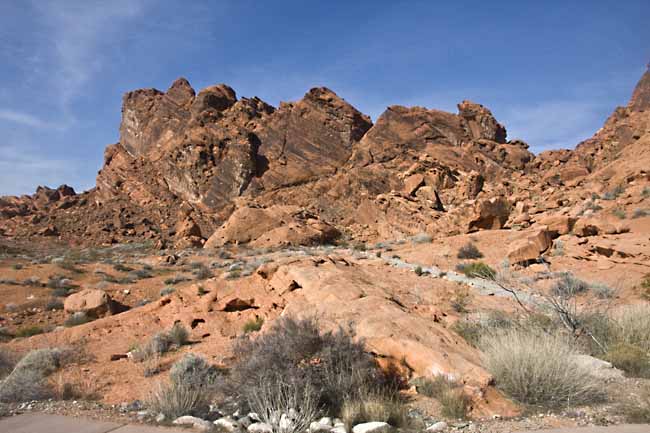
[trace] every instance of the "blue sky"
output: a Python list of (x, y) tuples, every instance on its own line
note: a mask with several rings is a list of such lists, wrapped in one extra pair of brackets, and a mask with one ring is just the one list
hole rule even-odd
[(310, 87), (326, 85), (374, 119), (390, 104), (417, 105), (454, 111), (456, 103), (467, 98), (488, 106), (499, 120), (507, 126), (510, 138), (524, 138), (534, 151), (571, 146), (593, 134), (617, 105), (625, 105), (650, 56), (649, 1), (452, 1), (270, 1), (256, 0), (215, 1), (129, 0), (95, 1), (2, 0), (0, 4), (0, 194), (32, 193), (38, 184), (53, 186), (68, 182), (78, 190), (90, 188), (102, 163), (104, 146), (117, 141), (122, 93), (142, 86), (166, 89), (175, 78), (185, 75), (196, 89), (225, 81), (241, 96), (258, 96), (275, 106), (282, 100), (298, 100)]

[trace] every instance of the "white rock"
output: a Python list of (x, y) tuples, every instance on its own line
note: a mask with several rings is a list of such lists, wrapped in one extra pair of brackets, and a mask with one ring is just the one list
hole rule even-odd
[(190, 426), (200, 431), (207, 432), (212, 429), (212, 425), (209, 421), (199, 418), (191, 416), (182, 416), (173, 421), (173, 424), (179, 425)]
[(156, 416), (155, 420), (157, 423), (161, 423), (165, 421), (166, 417), (163, 413), (160, 413)]
[(359, 424), (353, 427), (352, 432), (355, 433), (388, 433), (390, 430), (390, 425), (385, 422), (368, 422), (366, 423)]
[(289, 431), (291, 430), (293, 425), (293, 421), (291, 419), (288, 415), (283, 413), (280, 418), (280, 420), (278, 424), (280, 431)]
[(273, 433), (273, 430), (271, 425), (266, 423), (261, 422), (257, 422), (250, 425), (247, 429), (248, 432), (253, 433)]
[(330, 433), (348, 433), (346, 428), (345, 425), (335, 425), (334, 427), (330, 429)]
[(448, 427), (447, 423), (446, 423), (442, 421), (435, 423), (427, 428), (426, 431), (429, 432), (443, 432)]
[(324, 425), (333, 426), (333, 422), (331, 418), (329, 417), (323, 417), (317, 422), (320, 424)]
[(233, 432), (239, 428), (239, 426), (238, 422), (231, 418), (227, 417), (223, 417), (214, 421), (214, 425), (220, 427), (229, 432)]
[(259, 422), (263, 422), (262, 421), (260, 417), (257, 413), (253, 412), (250, 412), (247, 416), (252, 420), (259, 423)]
[(315, 421), (310, 424), (309, 428), (309, 432), (312, 433), (329, 433), (332, 428), (332, 426), (327, 424), (322, 423), (319, 421)]

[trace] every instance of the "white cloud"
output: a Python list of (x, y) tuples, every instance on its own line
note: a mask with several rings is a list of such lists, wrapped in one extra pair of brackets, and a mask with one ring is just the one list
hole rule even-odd
[(71, 184), (78, 190), (86, 189), (92, 186), (84, 182), (79, 175), (80, 169), (80, 162), (76, 160), (49, 158), (40, 155), (33, 149), (25, 147), (19, 148), (2, 146), (0, 150), (0, 195), (18, 195), (35, 191), (37, 185), (44, 185), (55, 187), (63, 183)]
[(60, 107), (70, 117), (70, 104), (83, 90), (94, 74), (100, 70), (105, 58), (101, 44), (110, 44), (112, 36), (118, 32), (123, 21), (135, 17), (141, 13), (147, 0), (82, 1), (40, 1), (33, 1), (33, 6), (37, 11), (51, 38), (53, 51), (52, 65), (48, 70)]
[(577, 100), (555, 100), (528, 106), (517, 106), (505, 107), (498, 119), (506, 125), (509, 138), (520, 138), (527, 142), (535, 152), (552, 149), (565, 148), (573, 148), (581, 141), (593, 135), (603, 122), (602, 112), (607, 112), (608, 108), (603, 107), (602, 103)]
[(0, 120), (16, 123), (26, 126), (30, 127), (41, 128), (60, 128), (57, 125), (43, 120), (36, 116), (26, 113), (9, 109), (0, 109)]

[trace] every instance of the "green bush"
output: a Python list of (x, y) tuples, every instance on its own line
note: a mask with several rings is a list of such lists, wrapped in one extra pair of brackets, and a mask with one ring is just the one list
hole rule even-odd
[(486, 264), (482, 262), (470, 262), (472, 263), (460, 264), (456, 265), (456, 270), (462, 273), (466, 276), (472, 278), (482, 278), (491, 279), (496, 276), (496, 272), (491, 267)]
[(264, 319), (260, 317), (255, 317), (255, 318), (248, 321), (244, 324), (243, 330), (245, 334), (252, 332), (260, 331), (264, 323)]
[(33, 326), (23, 327), (16, 331), (15, 336), (21, 338), (19, 337), (23, 337), (25, 338), (44, 333), (45, 331), (44, 329), (38, 326), (34, 325)]

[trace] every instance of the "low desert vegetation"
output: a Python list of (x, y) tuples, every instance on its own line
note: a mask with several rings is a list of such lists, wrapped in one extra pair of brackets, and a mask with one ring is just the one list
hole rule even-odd
[(378, 411), (377, 406), (381, 406), (392, 422), (398, 422), (396, 403), (401, 402), (398, 390), (400, 382), (394, 374), (388, 374), (381, 370), (371, 356), (365, 352), (363, 342), (355, 341), (352, 332), (341, 329), (334, 332), (321, 332), (316, 321), (311, 319), (280, 318), (268, 332), (254, 339), (245, 338), (240, 341), (235, 350), (237, 359), (230, 376), (230, 387), (241, 403), (255, 409), (265, 421), (277, 425), (278, 420), (272, 419), (271, 413), (288, 409), (285, 405), (294, 400), (310, 402), (308, 406), (300, 406), (313, 420), (315, 411), (341, 417), (345, 414), (349, 419), (359, 419), (370, 410)]
[(441, 406), (441, 415), (446, 418), (451, 419), (466, 419), (470, 406), (471, 400), (468, 395), (464, 393), (462, 384), (451, 377), (444, 375), (438, 375), (432, 378), (425, 378), (418, 381), (416, 388), (418, 393), (438, 400)]
[(648, 216), (650, 216), (650, 210), (646, 209), (636, 209), (633, 211), (632, 218), (637, 219), (635, 218), (640, 218)]
[(614, 200), (620, 196), (625, 190), (625, 188), (623, 185), (619, 185), (601, 195), (602, 200)]
[(460, 259), (478, 259), (483, 258), (483, 254), (474, 243), (470, 242), (461, 247), (458, 252), (457, 257)]
[(627, 422), (638, 424), (650, 424), (650, 385), (646, 384), (637, 395), (630, 395), (627, 400), (622, 403), (619, 408), (620, 413), (624, 416)]
[(84, 312), (75, 312), (70, 315), (64, 322), (64, 326), (68, 327), (72, 327), (81, 325), (90, 322), (95, 319)]
[(564, 406), (590, 404), (603, 401), (605, 397), (601, 382), (593, 377), (588, 367), (578, 362), (575, 356), (578, 352), (565, 336), (548, 334), (531, 330), (513, 329), (483, 337), (480, 342), (486, 368), (495, 378), (497, 387), (521, 403), (542, 407), (555, 408)]
[(431, 243), (433, 239), (431, 235), (424, 233), (419, 233), (411, 238), (412, 243), (417, 244)]
[(47, 377), (59, 368), (64, 358), (64, 351), (59, 349), (38, 349), (30, 352), (21, 359), (15, 366), (9, 375), (0, 382), (0, 402), (8, 403), (47, 399), (53, 396), (54, 392), (48, 382)]
[(133, 360), (136, 362), (143, 362), (154, 357), (158, 357), (168, 352), (173, 348), (182, 346), (188, 343), (189, 333), (183, 325), (179, 323), (175, 323), (169, 331), (157, 333), (141, 346), (136, 347), (132, 350)]
[(650, 187), (646, 186), (642, 191), (641, 196), (644, 198), (646, 198), (650, 197)]
[(589, 288), (589, 284), (586, 282), (576, 277), (572, 274), (568, 272), (564, 272), (561, 276), (554, 284), (551, 289), (553, 295), (564, 297), (571, 297), (586, 292)]
[(254, 318), (249, 320), (244, 324), (243, 329), (244, 333), (247, 334), (251, 332), (255, 332), (260, 331), (264, 323), (264, 319), (261, 317), (256, 317)]
[(488, 265), (482, 262), (473, 262), (469, 263), (461, 263), (456, 266), (456, 270), (462, 273), (466, 276), (472, 278), (487, 278), (485, 279), (493, 278), (496, 274), (495, 270)]

